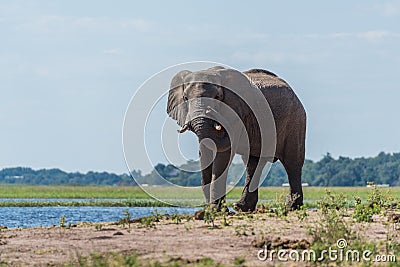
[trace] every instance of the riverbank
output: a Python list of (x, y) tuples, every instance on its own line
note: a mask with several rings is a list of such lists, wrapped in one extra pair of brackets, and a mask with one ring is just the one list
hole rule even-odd
[[(61, 225), (54, 227), (42, 227), (27, 229), (3, 229), (0, 233), (0, 262), (6, 266), (96, 266), (101, 263), (105, 266), (157, 266), (177, 266), (267, 266), (279, 264), (285, 266), (297, 265), (306, 266), (311, 262), (305, 261), (286, 263), (278, 260), (275, 254), (275, 260), (260, 261), (258, 252), (266, 247), (270, 250), (279, 249), (287, 251), (293, 250), (300, 254), (305, 250), (321, 251), (330, 247), (337, 249), (337, 239), (345, 240), (348, 249), (371, 250), (374, 255), (395, 255), (399, 250), (399, 224), (391, 219), (388, 214), (375, 216), (373, 222), (355, 222), (352, 218), (354, 211), (347, 210), (345, 216), (336, 218), (336, 225), (328, 225), (322, 220), (324, 215), (317, 211), (290, 212), (287, 216), (283, 216), (264, 211), (260, 209), (258, 213), (229, 215), (215, 214), (200, 220), (195, 220), (193, 215), (169, 216), (158, 215), (132, 220), (128, 216), (117, 222), (96, 224), (82, 223), (75, 225)], [(331, 238), (318, 240), (318, 235), (326, 230), (333, 231)]]
[[(400, 258), (400, 197), (394, 191), (373, 187), (360, 191), (368, 193), (362, 198), (354, 189), (352, 196), (346, 196), (345, 191), (338, 194), (326, 190), (315, 203), (317, 207), (312, 209), (305, 207), (297, 211), (290, 211), (290, 201), (282, 194), (276, 193), (274, 201), (260, 202), (256, 212), (252, 213), (222, 213), (207, 209), (197, 213), (181, 215), (177, 213), (161, 214), (155, 209), (150, 216), (138, 218), (127, 209), (120, 213), (116, 222), (71, 223), (66, 216), (57, 217), (58, 223), (50, 227), (22, 228), (8, 229), (0, 226), (0, 265), (11, 266), (253, 266), (294, 265), (298, 266), (321, 265), (345, 265), (374, 266), (378, 260), (381, 267), (383, 258), (386, 263), (382, 266), (397, 266)], [(341, 251), (341, 258), (325, 254), (328, 251)], [(17, 220), (28, 220), (28, 216), (20, 215)], [(277, 253), (283, 251), (280, 260)], [(350, 252), (352, 259), (345, 258)], [(258, 259), (267, 257), (266, 262)], [(306, 254), (308, 258), (300, 258)], [(81, 210), (78, 215), (86, 212)]]

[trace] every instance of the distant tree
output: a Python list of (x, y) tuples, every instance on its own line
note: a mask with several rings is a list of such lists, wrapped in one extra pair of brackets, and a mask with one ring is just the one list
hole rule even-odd
[[(154, 168), (151, 173), (143, 176), (140, 170), (135, 170), (131, 171), (130, 175), (124, 174), (119, 175), (106, 172), (96, 172), (90, 171), (85, 174), (77, 172), (68, 173), (58, 169), (45, 169), (35, 170), (25, 167), (5, 168), (0, 171), (0, 184), (26, 184), (49, 185), (63, 184), (84, 185), (113, 185), (136, 186), (137, 182), (141, 184), (158, 185), (167, 185), (171, 183), (183, 186), (197, 186), (201, 185), (201, 174), (198, 161), (189, 161), (178, 168), (172, 165), (157, 164)], [(328, 152), (320, 161), (314, 162), (310, 160), (306, 160), (304, 164), (302, 175), (303, 182), (306, 182), (313, 186), (364, 186), (369, 182), (373, 182), (376, 184), (389, 184), (392, 186), (400, 186), (400, 153), (393, 154), (381, 152), (376, 157), (366, 158), (362, 157), (353, 159), (346, 157), (341, 157), (334, 159)], [(283, 183), (287, 183), (287, 175), (282, 164), (278, 161), (272, 165), (270, 172), (262, 184), (262, 186), (279, 186)], [(228, 174), (228, 183), (243, 186), (245, 179), (244, 165), (239, 163), (231, 165)]]

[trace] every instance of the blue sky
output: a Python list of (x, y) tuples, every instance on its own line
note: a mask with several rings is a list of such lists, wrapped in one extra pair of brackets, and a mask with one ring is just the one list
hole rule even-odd
[(151, 75), (171, 65), (194, 60), (217, 61), (242, 70), (255, 67), (269, 69), (288, 81), (301, 99), (308, 113), (307, 159), (318, 160), (329, 151), (333, 156), (373, 156), (381, 152), (400, 152), (399, 93), (398, 79), (400, 67), (400, 1), (252, 1), (251, 5), (238, 1), (221, 2), (213, 1), (116, 1), (0, 1), (0, 151), (0, 167), (25, 166), (36, 168), (61, 168), (68, 171), (104, 170), (120, 173), (127, 171), (122, 151), (121, 136), (124, 113), (134, 92)]

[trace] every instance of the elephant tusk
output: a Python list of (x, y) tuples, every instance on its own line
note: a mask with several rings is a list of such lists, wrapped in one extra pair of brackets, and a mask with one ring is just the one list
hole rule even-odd
[(207, 114), (212, 113), (210, 112), (217, 113), (217, 111), (209, 106), (207, 106), (207, 108), (205, 112)]
[(218, 124), (215, 124), (215, 128), (218, 132), (219, 131), (222, 129), (222, 126)]
[(180, 130), (177, 130), (178, 133), (183, 133), (188, 130), (189, 127), (188, 124), (185, 124), (185, 126), (184, 124)]

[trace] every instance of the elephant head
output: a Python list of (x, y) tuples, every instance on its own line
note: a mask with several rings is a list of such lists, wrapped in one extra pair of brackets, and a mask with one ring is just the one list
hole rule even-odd
[(243, 124), (242, 121), (250, 111), (248, 107), (241, 97), (236, 96), (238, 92), (246, 92), (252, 87), (250, 81), (241, 73), (235, 70), (217, 67), (195, 72), (182, 71), (175, 75), (171, 83), (168, 99), (167, 113), (182, 127), (179, 131), (181, 133), (187, 130), (193, 131), (197, 136), (200, 142), (207, 138), (212, 140), (215, 146), (217, 152), (223, 152), (230, 149), (236, 137), (231, 135), (239, 135), (238, 130), (238, 124)]

